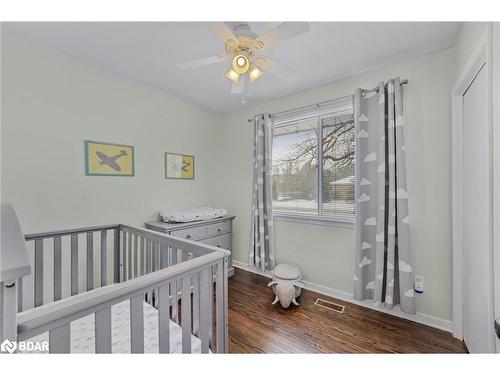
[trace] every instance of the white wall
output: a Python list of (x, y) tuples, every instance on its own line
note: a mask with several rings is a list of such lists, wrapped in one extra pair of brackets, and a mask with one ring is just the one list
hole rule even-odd
[[(493, 96), (492, 100), (493, 106), (493, 173), (494, 179), (493, 184), (494, 198), (493, 196), (494, 209), (493, 217), (494, 229), (494, 257), (495, 281), (494, 285), (495, 291), (495, 318), (500, 318), (500, 23), (496, 22), (493, 26), (492, 44), (493, 48), (492, 54), (493, 66)], [(497, 337), (496, 344), (497, 353), (500, 353), (500, 339)]]
[[(409, 79), (409, 83), (404, 89), (404, 103), (406, 134), (409, 202), (411, 222), (411, 244), (415, 274), (425, 276), (425, 293), (417, 296), (417, 311), (447, 320), (451, 319), (451, 217), (450, 92), (454, 76), (454, 51), (450, 49), (392, 65), (282, 98), (238, 112), (225, 115), (223, 119), (224, 137), (223, 153), (228, 156), (225, 164), (223, 182), (220, 187), (218, 200), (237, 216), (235, 224), (234, 259), (246, 263), (249, 244), (249, 228), (252, 172), (251, 166), (252, 128), (247, 121), (253, 114), (266, 111), (275, 112), (334, 98), (352, 94), (357, 87), (372, 88), (380, 81), (397, 76)], [(344, 292), (352, 293), (352, 278), (354, 263), (354, 229), (283, 222), (277, 222), (275, 226), (276, 257), (279, 262), (293, 262), (301, 267), (305, 280)]]
[[(492, 49), (491, 51), (492, 73), (492, 100), (493, 132), (492, 149), (493, 161), (492, 167), (493, 173), (493, 232), (494, 266), (495, 318), (500, 317), (500, 22), (491, 23), (490, 33)], [(457, 60), (456, 63), (456, 77), (457, 79), (475, 48), (478, 44), (481, 37), (487, 30), (488, 23), (484, 22), (471, 22), (463, 24), (456, 41)], [(500, 354), (500, 340), (496, 339), (496, 350)]]
[[(408, 162), (408, 189), (410, 194), (411, 242), (415, 274), (425, 276), (425, 294), (417, 296), (417, 311), (447, 320), (451, 319), (451, 218), (450, 91), (460, 66), (467, 59), (481, 30), (481, 24), (467, 24), (460, 35), (457, 48), (443, 51), (388, 66), (223, 116), (209, 112), (165, 93), (114, 74), (109, 71), (4, 30), (2, 34), (2, 57), (1, 198), (14, 204), (26, 232), (118, 222), (140, 225), (146, 220), (153, 220), (161, 207), (180, 207), (208, 204), (224, 206), (237, 216), (235, 223), (234, 259), (246, 264), (248, 249), (252, 170), (251, 165), (252, 128), (246, 120), (259, 112), (275, 112), (351, 94), (358, 87), (373, 88), (378, 82), (398, 75), (410, 81), (404, 89), (404, 102)], [(299, 264), (307, 281), (347, 293), (352, 293), (352, 273), (354, 258), (354, 229), (285, 222), (276, 222), (276, 253), (278, 261)], [(83, 143), (87, 139), (135, 145), (136, 177), (85, 177)], [(164, 180), (162, 154), (166, 151), (194, 154), (196, 158), (196, 178), (193, 182)]]
[(456, 39), (455, 47), (456, 53), (456, 61), (455, 65), (457, 78), (460, 73), (463, 69), (474, 49), (477, 45), (487, 25), (487, 22), (464, 22), (461, 27)]
[[(212, 203), (210, 189), (218, 164), (214, 146), (218, 139), (220, 116), (168, 94), (117, 75), (107, 70), (48, 47), (4, 29), (2, 35), (2, 87), (1, 200), (14, 204), (24, 230), (29, 232), (122, 222), (141, 225), (147, 220), (156, 219), (158, 210), (165, 207), (186, 207)], [(84, 174), (84, 143), (85, 139), (135, 145), (135, 177), (89, 177)], [(164, 175), (164, 155), (166, 151), (195, 155), (195, 180), (165, 180)]]

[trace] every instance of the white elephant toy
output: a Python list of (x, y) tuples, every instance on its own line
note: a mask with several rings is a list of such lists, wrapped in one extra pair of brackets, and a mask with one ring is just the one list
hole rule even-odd
[(300, 305), (295, 298), (298, 298), (304, 285), (301, 281), (301, 273), (297, 266), (286, 264), (278, 264), (272, 272), (273, 280), (267, 285), (272, 287), (275, 297), (273, 304), (277, 304), (278, 300), (283, 308), (288, 308), (291, 304)]

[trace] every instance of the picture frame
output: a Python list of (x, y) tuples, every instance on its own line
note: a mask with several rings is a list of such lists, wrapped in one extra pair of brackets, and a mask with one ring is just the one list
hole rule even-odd
[(135, 161), (134, 146), (104, 142), (85, 140), (84, 142), (85, 156), (85, 176), (106, 176), (129, 177), (135, 176)]
[(164, 167), (165, 171), (165, 178), (169, 179), (194, 180), (195, 176), (195, 158), (193, 155), (181, 154), (165, 152), (165, 163)]

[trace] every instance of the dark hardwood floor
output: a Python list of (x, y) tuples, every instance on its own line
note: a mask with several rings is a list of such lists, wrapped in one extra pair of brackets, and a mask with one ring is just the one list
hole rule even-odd
[[(235, 274), (229, 281), (229, 349), (231, 353), (463, 353), (467, 350), (462, 342), (453, 338), (450, 333), (325, 296), (303, 289), (300, 299), (300, 306), (293, 306), (285, 310), (279, 304), (272, 306), (273, 297), (272, 290), (266, 286), (270, 279), (237, 268)], [(344, 313), (339, 313), (313, 305), (318, 297), (329, 300), (345, 306)]]

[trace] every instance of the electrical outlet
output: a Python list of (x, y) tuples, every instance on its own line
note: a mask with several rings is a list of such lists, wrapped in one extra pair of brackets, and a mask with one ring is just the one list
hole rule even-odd
[(415, 292), (419, 293), (423, 293), (424, 291), (424, 277), (422, 276), (415, 276), (414, 286)]

